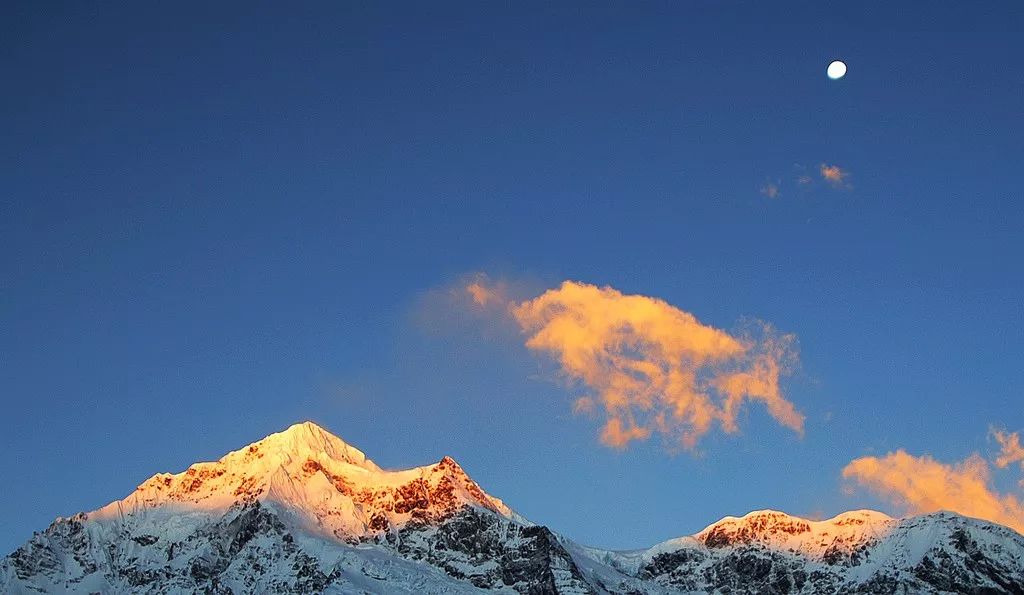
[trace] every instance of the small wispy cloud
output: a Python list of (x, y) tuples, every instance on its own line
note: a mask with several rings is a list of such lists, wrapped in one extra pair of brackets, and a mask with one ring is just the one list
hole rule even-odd
[(780, 188), (778, 183), (771, 182), (767, 182), (761, 186), (760, 191), (761, 194), (771, 199), (774, 199), (780, 196)]
[(839, 188), (848, 187), (849, 172), (841, 168), (837, 165), (831, 165), (822, 163), (819, 168), (820, 176), (827, 182), (834, 187)]
[(1001, 468), (1005, 468), (1018, 462), (1024, 470), (1024, 448), (1021, 444), (1018, 432), (1009, 432), (995, 428), (991, 428), (990, 433), (1000, 445), (1001, 450), (994, 462), (997, 467)]
[(505, 288), (499, 285), (489, 285), (484, 277), (479, 276), (467, 284), (465, 288), (476, 306), (485, 307), (493, 304), (502, 302), (507, 300)]
[(810, 171), (805, 165), (795, 164), (792, 176), (785, 179), (767, 179), (758, 189), (760, 194), (770, 199), (776, 199), (783, 195), (787, 188), (794, 188), (801, 194), (805, 194), (823, 182), (827, 187), (839, 190), (852, 188), (850, 181), (851, 176), (848, 170), (834, 164), (821, 163), (815, 172)]

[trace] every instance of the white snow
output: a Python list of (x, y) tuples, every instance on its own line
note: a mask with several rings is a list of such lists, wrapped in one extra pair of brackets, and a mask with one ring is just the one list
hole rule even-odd
[[(92, 512), (59, 520), (20, 549), (38, 568), (31, 576), (20, 577), (13, 556), (0, 560), (0, 593), (135, 593), (130, 576), (120, 576), (111, 569), (129, 567), (137, 573), (161, 573), (160, 592), (191, 592), (196, 561), (221, 560), (255, 503), (286, 530), (263, 527), (232, 552), (230, 566), (216, 569), (221, 584), (239, 593), (288, 592), (299, 566), (334, 577), (326, 593), (479, 593), (468, 580), (457, 580), (440, 568), (411, 558), (409, 550), (437, 554), (434, 545), (440, 530), (429, 524), (467, 506), (502, 520), (494, 534), (511, 550), (529, 542), (521, 530), (531, 524), (474, 483), (454, 460), (446, 457), (436, 464), (395, 471), (381, 469), (363, 453), (311, 422), (304, 422), (232, 452), (214, 462), (195, 463), (182, 473), (153, 475), (128, 496)], [(679, 571), (700, 590), (710, 590), (703, 577), (720, 562), (739, 552), (777, 559), (852, 588), (882, 574), (913, 582), (913, 569), (928, 559), (958, 560), (967, 555), (954, 544), (965, 540), (988, 562), (1006, 570), (1008, 580), (1024, 582), (1024, 538), (1008, 528), (946, 512), (898, 520), (868, 509), (846, 512), (827, 520), (811, 521), (768, 509), (725, 518), (692, 535), (673, 539), (643, 550), (616, 552), (583, 546), (558, 536), (574, 562), (553, 556), (550, 569), (559, 592), (584, 593), (574, 574), (573, 563), (597, 592), (628, 591), (653, 594), (679, 592)], [(454, 551), (442, 552), (445, 567), (472, 580), (497, 571), (497, 561)], [(407, 549), (403, 555), (387, 540), (398, 528), (415, 521), (420, 528), (404, 537)], [(974, 584), (999, 590), (998, 585), (979, 575)], [(530, 587), (524, 583), (499, 589), (509, 593)], [(674, 561), (670, 573), (658, 565), (667, 558)]]

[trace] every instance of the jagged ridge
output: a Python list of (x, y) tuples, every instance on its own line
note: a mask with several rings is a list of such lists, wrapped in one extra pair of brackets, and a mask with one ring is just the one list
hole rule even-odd
[(382, 470), (357, 449), (308, 421), (227, 454), (216, 462), (198, 463), (177, 474), (158, 474), (143, 482), (133, 493), (94, 512), (59, 519), (0, 563), (0, 593), (393, 593), (476, 592), (482, 589), (527, 593), (652, 593), (705, 592), (756, 593), (1024, 593), (1024, 538), (1010, 529), (947, 512), (898, 520), (873, 511), (852, 511), (824, 521), (810, 521), (775, 511), (757, 511), (740, 518), (726, 517), (692, 536), (675, 539), (641, 551), (615, 552), (586, 548), (524, 519), (478, 486), (451, 457), (434, 464), (401, 471)]

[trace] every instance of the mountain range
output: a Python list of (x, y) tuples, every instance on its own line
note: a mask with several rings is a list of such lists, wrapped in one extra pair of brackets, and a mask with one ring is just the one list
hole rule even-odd
[(1024, 594), (1024, 537), (1007, 527), (946, 512), (897, 519), (868, 509), (848, 512), (818, 522), (768, 510), (721, 519), (699, 532), (637, 551), (610, 551), (585, 546), (525, 518), (479, 487), (453, 458), (406, 470), (383, 470), (361, 452), (312, 422), (303, 422), (230, 453), (215, 462), (200, 462), (177, 474), (160, 473), (146, 480), (130, 495), (94, 511), (57, 519), (0, 562), (0, 592), (7, 594), (48, 593), (157, 594), (410, 593), (649, 594), (682, 593), (921, 593)]

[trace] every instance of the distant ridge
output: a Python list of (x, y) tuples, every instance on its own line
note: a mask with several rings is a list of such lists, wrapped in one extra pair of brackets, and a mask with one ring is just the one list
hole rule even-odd
[(196, 463), (181, 473), (154, 475), (126, 497), (94, 511), (58, 519), (0, 562), (0, 593), (471, 593), (486, 590), (511, 593), (923, 593), (1024, 593), (1024, 537), (1005, 527), (948, 512), (896, 520), (873, 510), (850, 511), (819, 522), (767, 510), (721, 519), (694, 535), (670, 540), (645, 550), (618, 552), (585, 547), (523, 518), (472, 480), (455, 460), (447, 456), (434, 464), (397, 471), (383, 470), (358, 449), (308, 420), (234, 451), (215, 462)]

